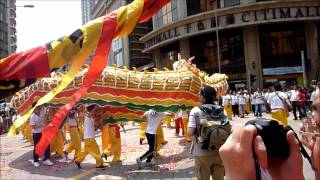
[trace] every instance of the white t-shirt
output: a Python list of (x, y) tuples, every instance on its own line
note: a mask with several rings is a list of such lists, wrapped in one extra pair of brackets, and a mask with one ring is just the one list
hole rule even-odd
[(239, 94), (238, 99), (239, 104), (243, 104), (241, 105), (246, 104), (246, 97), (245, 99), (244, 95), (240, 95)]
[(77, 122), (75, 118), (72, 118), (68, 117), (66, 121), (69, 126), (77, 126)]
[(250, 99), (251, 97), (251, 105), (255, 105), (256, 103), (256, 99), (254, 95), (255, 94), (251, 94)]
[(44, 123), (43, 119), (39, 118), (41, 117), (37, 115), (38, 114), (33, 113), (30, 118), (29, 121), (30, 125), (32, 126), (35, 125), (40, 127), (36, 128), (32, 128), (31, 126), (31, 131), (33, 133), (41, 133), (43, 129)]
[(232, 99), (231, 103), (233, 104), (231, 105), (236, 105), (238, 102), (237, 96), (236, 95), (232, 95), (231, 97)]
[(160, 119), (164, 117), (161, 116), (165, 116), (165, 113), (161, 113), (154, 111), (156, 110), (151, 109), (147, 111), (144, 114), (145, 117), (146, 115), (148, 122), (147, 120), (147, 124), (146, 133), (153, 134), (157, 134), (157, 129), (160, 123)]
[(269, 105), (270, 103), (270, 107), (272, 111), (275, 110), (282, 108), (284, 108), (282, 101), (283, 100), (287, 99), (288, 98), (286, 94), (282, 92), (276, 91), (278, 92), (274, 92), (270, 93), (268, 100), (267, 101)]
[(263, 104), (264, 102), (264, 96), (262, 92), (258, 93), (260, 92), (256, 92), (254, 93), (255, 99), (256, 104)]
[(232, 100), (232, 99), (231, 95), (227, 94), (228, 95), (223, 96), (223, 105), (231, 104)]
[(290, 101), (297, 101), (297, 99), (299, 92), (296, 90), (290, 90)]
[(269, 96), (270, 93), (268, 92), (267, 91), (264, 95), (265, 100), (268, 100)]
[(87, 114), (84, 120), (84, 139), (87, 139), (94, 138), (94, 134), (95, 130), (94, 125), (94, 121), (93, 117), (88, 117), (88, 116)]

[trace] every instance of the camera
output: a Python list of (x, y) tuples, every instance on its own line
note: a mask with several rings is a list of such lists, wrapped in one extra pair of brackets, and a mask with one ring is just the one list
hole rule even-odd
[(278, 123), (278, 121), (266, 119), (254, 119), (256, 120), (251, 120), (246, 123), (245, 125), (251, 125), (255, 126), (257, 130), (257, 134), (261, 136), (264, 143), (266, 147), (268, 159), (269, 160), (276, 158), (281, 158), (285, 159), (290, 156), (289, 155), (289, 146), (287, 140), (287, 132), (292, 129), (290, 126), (285, 127), (282, 125)]

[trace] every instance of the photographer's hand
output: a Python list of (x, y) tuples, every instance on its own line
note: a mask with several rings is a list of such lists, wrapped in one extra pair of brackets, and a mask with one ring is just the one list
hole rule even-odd
[(225, 179), (245, 179), (247, 180), (252, 179), (256, 179), (255, 162), (253, 157), (253, 153), (252, 146), (254, 141), (255, 152), (262, 168), (265, 169), (267, 165), (267, 161), (266, 150), (263, 142), (261, 136), (256, 136), (257, 132), (255, 127), (251, 125), (246, 126), (233, 126), (232, 133), (227, 140), (224, 145), (220, 148), (219, 153), (223, 161), (225, 169)]
[(268, 163), (268, 168), (267, 168), (271, 176), (275, 179), (282, 179), (284, 180), (289, 179), (287, 180), (296, 179), (304, 179), (303, 172), (303, 163), (301, 154), (298, 143), (295, 137), (294, 132), (290, 130), (290, 131), (287, 132), (287, 139), (289, 146), (289, 156), (287, 159), (283, 160), (272, 160), (274, 161)]
[(267, 157), (267, 153), (266, 148), (260, 136), (256, 136), (257, 132), (255, 127), (251, 125), (246, 126), (233, 126), (233, 131), (225, 143), (220, 149), (219, 152), (224, 164), (226, 174), (224, 179), (256, 179), (255, 162), (253, 156), (252, 143), (254, 148), (255, 153), (258, 160), (262, 169), (267, 169), (273, 179), (304, 179), (303, 175), (302, 164), (302, 159), (298, 144), (298, 143), (295, 139), (294, 133), (290, 130), (287, 134), (287, 139), (289, 144), (290, 152), (289, 157), (285, 160), (280, 160), (276, 162), (275, 161), (268, 164)]

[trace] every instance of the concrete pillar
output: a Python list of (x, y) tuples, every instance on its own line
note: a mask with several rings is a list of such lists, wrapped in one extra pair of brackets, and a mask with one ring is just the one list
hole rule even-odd
[(123, 65), (127, 66), (128, 68), (130, 65), (130, 58), (129, 43), (129, 36), (126, 36), (120, 39), (123, 41), (121, 41), (122, 45), (123, 55)]
[(180, 48), (180, 52), (182, 57), (182, 59), (188, 60), (190, 58), (189, 43), (189, 39), (183, 39), (179, 41)]
[(224, 8), (224, 0), (220, 0), (220, 8)]
[[(245, 58), (247, 78), (247, 84), (248, 88), (257, 89), (255, 88), (261, 87), (263, 86), (262, 71), (261, 59), (260, 52), (259, 35), (257, 26), (248, 26), (243, 28), (243, 32), (244, 38), (243, 36), (244, 46)], [(251, 88), (249, 80), (250, 78), (250, 74), (252, 74), (256, 75), (256, 81), (253, 83)]]
[(309, 61), (310, 63), (310, 67), (306, 68), (307, 72), (308, 86), (310, 86), (311, 80), (315, 79), (316, 77), (316, 73), (320, 68), (319, 48), (318, 45), (318, 37), (319, 35), (317, 29), (317, 25), (313, 22), (310, 21), (305, 23), (305, 28), (306, 42), (307, 54), (306, 61)]
[(153, 54), (153, 57), (156, 68), (161, 69), (162, 65), (160, 57), (160, 49), (158, 48), (159, 49), (155, 49), (152, 54)]

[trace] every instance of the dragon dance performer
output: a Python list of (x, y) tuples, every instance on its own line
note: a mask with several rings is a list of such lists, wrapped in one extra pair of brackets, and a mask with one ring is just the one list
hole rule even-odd
[(61, 158), (66, 158), (64, 152), (64, 146), (66, 139), (65, 141), (64, 131), (63, 133), (63, 128), (64, 124), (62, 124), (59, 128), (56, 135), (51, 144), (52, 146), (51, 153), (55, 152), (58, 157)]
[(180, 108), (180, 111), (179, 109), (177, 113), (176, 111), (175, 118), (175, 130), (176, 128), (175, 135), (178, 136), (179, 136), (180, 132), (180, 128), (182, 129), (182, 133), (183, 137), (185, 133), (183, 126), (182, 119), (182, 111)]
[(101, 137), (102, 143), (102, 157), (104, 157), (106, 161), (107, 159), (107, 157), (112, 155), (111, 143), (110, 141), (109, 130), (108, 119), (110, 116), (109, 111), (108, 113), (107, 108), (103, 114), (103, 117), (101, 122), (102, 124), (102, 133)]
[(251, 108), (250, 95), (249, 95), (247, 90), (244, 90), (244, 96), (246, 100), (246, 106), (245, 113), (248, 115), (251, 110)]
[(81, 163), (85, 158), (89, 153), (96, 161), (96, 168), (106, 168), (103, 164), (99, 147), (95, 139), (95, 132), (94, 117), (97, 107), (98, 106), (93, 104), (87, 107), (87, 111), (88, 111), (84, 121), (84, 148), (75, 159), (75, 162), (78, 168), (81, 169)]
[(229, 120), (232, 120), (232, 114), (233, 116), (232, 107), (232, 92), (230, 89), (229, 94), (227, 94), (224, 96), (223, 97), (223, 102), (224, 108), (226, 115)]
[[(161, 123), (161, 121), (157, 129), (157, 131), (156, 140), (157, 138), (156, 147), (156, 153), (157, 151), (156, 155), (158, 155), (158, 153), (160, 150), (161, 146), (167, 143), (167, 141), (165, 141), (164, 136), (163, 129)], [(146, 134), (147, 122), (141, 122), (140, 125), (140, 129), (139, 133), (140, 137), (140, 144), (141, 146), (143, 142), (146, 137)]]
[(184, 135), (187, 142), (191, 142), (192, 141), (192, 137), (190, 136), (186, 133), (188, 129), (189, 115), (188, 111), (183, 111), (182, 114), (182, 119), (183, 129), (185, 133)]
[(171, 128), (171, 122), (173, 117), (171, 115), (167, 115), (165, 119), (166, 119), (166, 126), (167, 128)]
[[(157, 143), (156, 151), (156, 155), (159, 155), (159, 152), (162, 145), (166, 144), (167, 141), (165, 141), (164, 136), (162, 125), (162, 118), (158, 126), (157, 131), (157, 135), (156, 140), (157, 138), (156, 145)], [(165, 118), (164, 116), (163, 119)]]
[(31, 131), (31, 127), (29, 121), (28, 121), (26, 122), (25, 122), (22, 129), (22, 133), (25, 138), (29, 143), (33, 144), (33, 140)]
[[(55, 136), (50, 145), (51, 153), (53, 153), (55, 152), (58, 157), (63, 158), (64, 156), (64, 150), (63, 152), (65, 142), (65, 138), (63, 130), (64, 123), (62, 123), (59, 128)], [(56, 107), (47, 107), (45, 117), (47, 123), (48, 125), (53, 116), (56, 112), (58, 108)]]
[[(34, 159), (33, 164), (35, 167), (39, 167), (40, 166), (39, 161), (39, 157), (35, 152), (36, 145), (38, 144), (42, 135), (43, 128), (45, 125), (45, 120), (44, 118), (45, 110), (38, 106), (35, 110), (34, 112), (31, 116), (29, 120), (30, 121), (30, 125), (32, 129), (32, 134), (34, 145), (34, 150), (33, 155)], [(48, 146), (45, 150), (45, 157), (43, 163), (44, 164), (50, 166), (54, 164), (50, 161), (50, 146)], [(34, 102), (33, 107), (35, 104)]]
[(156, 152), (157, 134), (157, 129), (160, 123), (161, 119), (161, 118), (170, 113), (168, 113), (164, 112), (160, 113), (152, 109), (150, 109), (143, 114), (142, 118), (143, 118), (146, 123), (147, 121), (146, 136), (148, 141), (149, 147), (148, 151), (146, 151), (143, 155), (136, 159), (137, 165), (138, 163), (139, 168), (142, 168), (142, 161), (146, 159), (146, 166), (152, 166), (156, 163), (155, 162), (151, 160), (153, 159)]
[(141, 122), (140, 124), (140, 128), (139, 133), (140, 139), (139, 142), (141, 146), (143, 142), (146, 137), (146, 132), (147, 122), (143, 121), (145, 122)]
[(76, 112), (73, 110), (71, 110), (67, 118), (66, 122), (68, 126), (70, 135), (71, 141), (67, 146), (64, 152), (64, 154), (67, 161), (68, 157), (68, 154), (72, 152), (73, 150), (75, 151), (74, 158), (78, 157), (78, 156), (81, 151), (81, 142), (79, 133), (78, 128), (78, 124), (76, 120)]
[(78, 125), (79, 135), (81, 140), (83, 140), (84, 132), (84, 123), (85, 113), (85, 109), (84, 105), (79, 105), (77, 108), (77, 117), (76, 117)]
[(107, 122), (108, 129), (110, 144), (111, 148), (111, 152), (113, 155), (112, 163), (113, 162), (121, 162), (121, 142), (120, 127), (119, 123), (111, 116), (106, 120)]

